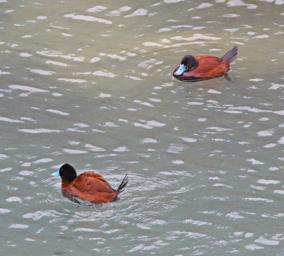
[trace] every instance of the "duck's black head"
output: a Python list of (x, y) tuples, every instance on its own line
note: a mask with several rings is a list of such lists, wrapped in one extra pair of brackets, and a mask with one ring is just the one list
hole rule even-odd
[(71, 164), (65, 163), (67, 164), (63, 164), (57, 172), (53, 173), (53, 176), (60, 176), (62, 180), (62, 181), (67, 182), (71, 182), (76, 179), (77, 175), (76, 171), (73, 166), (69, 165)]
[(189, 70), (194, 68), (198, 66), (198, 63), (194, 56), (190, 55), (185, 55), (187, 56), (184, 56), (181, 62), (181, 64), (185, 65), (188, 69)]
[(181, 62), (181, 63), (177, 69), (174, 73), (174, 75), (179, 76), (183, 74), (185, 72), (195, 68), (198, 66), (198, 63), (194, 56), (190, 55), (185, 55), (187, 56), (184, 56)]

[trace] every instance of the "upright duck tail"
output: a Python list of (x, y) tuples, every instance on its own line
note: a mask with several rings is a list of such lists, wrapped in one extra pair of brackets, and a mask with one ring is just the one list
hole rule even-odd
[(236, 58), (238, 53), (238, 47), (236, 46), (234, 47), (222, 56), (221, 58), (229, 62), (229, 63), (233, 62)]
[(117, 192), (117, 196), (116, 197), (122, 192), (124, 191), (124, 189), (128, 182), (128, 175), (126, 174), (119, 186), (116, 191)]

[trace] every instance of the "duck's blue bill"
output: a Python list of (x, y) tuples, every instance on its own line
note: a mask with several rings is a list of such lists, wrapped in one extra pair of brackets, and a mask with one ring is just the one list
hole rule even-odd
[(174, 74), (178, 76), (183, 74), (187, 69), (185, 65), (181, 64), (180, 64), (177, 70), (176, 70)]
[(53, 172), (52, 175), (52, 176), (59, 177), (60, 175), (59, 171), (55, 171), (57, 172)]

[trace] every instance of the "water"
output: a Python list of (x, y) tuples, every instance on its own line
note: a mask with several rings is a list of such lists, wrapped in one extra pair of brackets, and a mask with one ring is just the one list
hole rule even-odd
[[(1, 255), (197, 255), (284, 255), (283, 208), (284, 185), (283, 164), (284, 125), (283, 92), (284, 85), (283, 64), (284, 4), (283, 0), (269, 1), (185, 1), (179, 0), (149, 1), (52, 1), (19, 1), (1, 0), (0, 75), (1, 79), (0, 98), (1, 107), (0, 120), (1, 161), (0, 250)], [(93, 207), (79, 207), (61, 196), (59, 180), (50, 175), (64, 162), (72, 163), (79, 171), (94, 169), (103, 174), (114, 187), (118, 186), (125, 173), (129, 173), (129, 183), (119, 202)], [(239, 45), (239, 59), (232, 64), (231, 83), (223, 78), (192, 84), (179, 82), (171, 77), (172, 71), (185, 53), (221, 55), (235, 45)]]

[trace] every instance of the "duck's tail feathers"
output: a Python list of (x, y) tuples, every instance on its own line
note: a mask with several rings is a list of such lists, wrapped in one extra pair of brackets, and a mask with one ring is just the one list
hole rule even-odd
[(117, 195), (119, 195), (122, 191), (123, 193), (124, 189), (128, 182), (128, 175), (126, 174), (119, 186), (117, 190)]
[(222, 56), (221, 58), (228, 61), (229, 63), (233, 62), (236, 58), (238, 53), (238, 47), (236, 46), (234, 47)]

